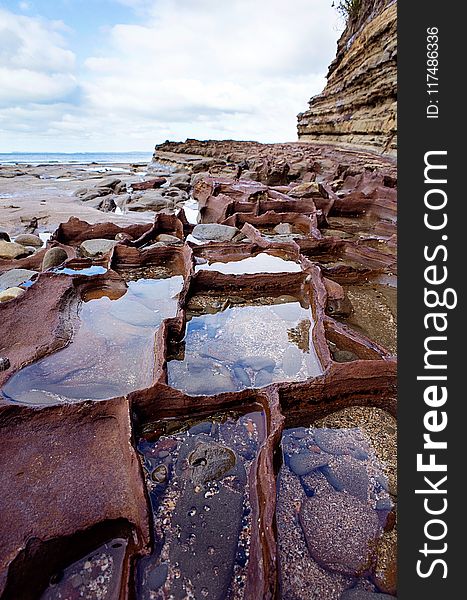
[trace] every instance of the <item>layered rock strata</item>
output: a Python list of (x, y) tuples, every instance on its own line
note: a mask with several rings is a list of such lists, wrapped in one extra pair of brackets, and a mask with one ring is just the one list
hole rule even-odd
[(395, 155), (397, 147), (396, 103), (397, 95), (397, 3), (393, 0), (362, 0), (353, 3), (346, 28), (338, 42), (337, 56), (329, 68), (327, 85), (321, 94), (312, 98), (309, 103), (309, 109), (298, 115), (298, 140), (342, 144), (368, 148)]

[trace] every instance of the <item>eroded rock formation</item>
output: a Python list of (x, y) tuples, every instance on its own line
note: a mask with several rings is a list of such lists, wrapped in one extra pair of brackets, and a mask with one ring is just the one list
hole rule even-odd
[(338, 43), (337, 55), (329, 68), (327, 85), (321, 94), (312, 98), (309, 103), (309, 109), (298, 115), (298, 140), (366, 147), (379, 151), (395, 154), (397, 147), (396, 104), (397, 84), (397, 4), (395, 0), (360, 0), (352, 2), (347, 26)]
[[(361, 591), (369, 598), (395, 593), (394, 568), (394, 511), (397, 493), (393, 478), (387, 481), (366, 443), (309, 429), (310, 423), (352, 406), (362, 420), (342, 417), (337, 426), (354, 427), (372, 420), (365, 411), (395, 414), (396, 359), (394, 355), (396, 246), (396, 180), (393, 160), (359, 152), (346, 152), (305, 144), (273, 146), (230, 142), (208, 143), (192, 142), (158, 148), (157, 160), (183, 165), (191, 202), (197, 203), (198, 227), (183, 209), (176, 214), (156, 213), (153, 223), (120, 227), (110, 223), (91, 224), (74, 218), (60, 225), (42, 250), (0, 260), (3, 279), (24, 287), (22, 296), (0, 303), (0, 459), (8, 486), (0, 501), (5, 520), (0, 531), (0, 598), (51, 599), (63, 597), (101, 599), (210, 597), (252, 600), (284, 597), (340, 599)], [(361, 533), (350, 557), (345, 552), (337, 567), (313, 542), (317, 521), (327, 514), (326, 503), (333, 503), (334, 516), (351, 527), (354, 516)], [(58, 248), (65, 263), (44, 269), (44, 255)], [(300, 562), (306, 572), (290, 583), (283, 573)], [(343, 553), (339, 530), (327, 525), (332, 541)], [(92, 240), (102, 251), (83, 253), (83, 243)], [(20, 283), (18, 270), (33, 270), (32, 280)], [(299, 428), (289, 453), (285, 444), (292, 428)], [(376, 313), (381, 327), (370, 329)]]

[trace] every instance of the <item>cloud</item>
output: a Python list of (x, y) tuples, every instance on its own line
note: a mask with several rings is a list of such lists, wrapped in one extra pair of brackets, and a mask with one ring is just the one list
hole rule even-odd
[[(77, 66), (75, 55), (66, 47), (64, 24), (0, 11), (0, 135), (8, 129), (2, 106), (7, 110), (15, 106), (27, 111), (29, 128), (36, 113), (43, 123), (36, 127), (37, 143), (58, 144), (78, 150), (111, 150), (150, 149), (155, 143), (168, 139), (183, 139), (187, 137), (251, 139), (262, 141), (290, 141), (296, 138), (296, 114), (306, 108), (308, 98), (322, 90), (328, 65), (335, 55), (338, 17), (328, 0), (254, 0), (231, 0), (227, 3), (215, 0), (113, 0), (134, 10), (133, 23), (114, 23), (99, 31), (91, 54)], [(27, 114), (10, 112), (11, 127)], [(92, 16), (92, 3), (83, 2), (88, 8)]]

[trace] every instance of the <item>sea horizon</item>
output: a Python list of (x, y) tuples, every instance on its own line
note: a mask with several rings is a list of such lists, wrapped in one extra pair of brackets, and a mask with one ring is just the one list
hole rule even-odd
[(129, 151), (127, 152), (0, 152), (0, 165), (28, 164), (32, 165), (47, 164), (91, 164), (93, 163), (104, 164), (149, 163), (152, 159), (152, 152), (136, 151)]

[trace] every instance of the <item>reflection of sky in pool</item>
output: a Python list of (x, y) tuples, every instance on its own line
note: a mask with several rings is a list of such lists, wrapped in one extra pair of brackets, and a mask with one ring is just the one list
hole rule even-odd
[(54, 404), (63, 401), (76, 401), (86, 399), (106, 399), (116, 397), (149, 386), (152, 382), (154, 363), (154, 334), (164, 319), (176, 316), (178, 296), (183, 284), (183, 277), (177, 276), (166, 279), (129, 282), (127, 293), (116, 301), (104, 296), (81, 303), (78, 325), (71, 342), (67, 347), (24, 368), (11, 378), (3, 388), (3, 394), (10, 400), (28, 404)]
[(267, 253), (261, 253), (257, 255), (240, 260), (227, 262), (215, 262), (198, 265), (195, 267), (196, 272), (203, 270), (210, 270), (220, 272), (226, 274), (282, 273), (285, 272), (301, 272), (301, 266), (297, 263), (293, 261), (284, 259)]
[(187, 324), (184, 360), (171, 360), (167, 365), (169, 385), (195, 395), (211, 394), (248, 388), (259, 388), (274, 382), (304, 380), (322, 373), (321, 365), (313, 347), (311, 333), (311, 311), (302, 307), (298, 301), (283, 304), (233, 307), (217, 313), (193, 317)]

